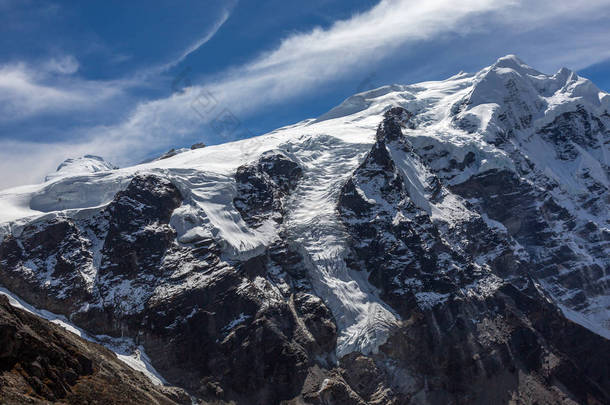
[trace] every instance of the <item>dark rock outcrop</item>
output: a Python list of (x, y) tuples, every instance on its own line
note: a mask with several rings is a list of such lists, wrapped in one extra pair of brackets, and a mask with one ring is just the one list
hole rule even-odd
[(606, 127), (602, 119), (590, 113), (581, 105), (574, 111), (566, 112), (556, 117), (553, 121), (542, 128), (539, 132), (545, 140), (549, 142), (555, 147), (558, 158), (564, 160), (574, 160), (579, 154), (577, 146), (587, 149), (596, 149), (601, 151), (602, 146), (601, 139), (610, 135), (610, 129)]
[(271, 218), (281, 224), (283, 216), (283, 198), (296, 187), (298, 181), (302, 175), (302, 170), (298, 163), (283, 153), (277, 152), (266, 152), (256, 162), (240, 166), (235, 175), (239, 195), (234, 200), (234, 204), (247, 224), (252, 227), (260, 226), (266, 219)]

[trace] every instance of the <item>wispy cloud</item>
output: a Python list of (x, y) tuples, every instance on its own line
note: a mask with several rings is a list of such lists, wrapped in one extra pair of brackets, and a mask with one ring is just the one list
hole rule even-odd
[(170, 61), (156, 65), (146, 69), (137, 72), (136, 76), (142, 78), (148, 78), (157, 76), (163, 74), (182, 63), (187, 57), (197, 51), (214, 37), (230, 17), (237, 2), (237, 0), (231, 0), (226, 2), (220, 12), (220, 14), (216, 20), (211, 26), (206, 28), (205, 32), (199, 37), (175, 55)]
[[(296, 98), (305, 93), (313, 91), (328, 82), (368, 67), (391, 55), (405, 43), (426, 40), (447, 33), (464, 34), (469, 31), (464, 20), (495, 11), (499, 5), (511, 5), (513, 1), (468, 0), (458, 3), (438, 0), (422, 3), (394, 0), (383, 0), (369, 11), (355, 15), (347, 20), (337, 21), (328, 29), (317, 28), (309, 32), (293, 34), (285, 38), (277, 48), (261, 55), (243, 66), (235, 67), (216, 76), (204, 78), (202, 84), (190, 87), (167, 98), (141, 103), (132, 112), (127, 120), (114, 126), (92, 129), (89, 133), (102, 133), (107, 136), (121, 138), (121, 144), (128, 142), (142, 147), (128, 148), (130, 157), (134, 156), (134, 149), (144, 152), (152, 147), (158, 148), (166, 145), (179, 144), (183, 138), (203, 131), (209, 121), (217, 118), (223, 108), (204, 116), (193, 111), (200, 99), (212, 94), (218, 105), (228, 107), (233, 114), (245, 115), (290, 98)], [(117, 160), (122, 161), (121, 150), (116, 151)]]
[(309, 91), (329, 81), (376, 64), (409, 42), (427, 40), (446, 33), (464, 34), (469, 30), (468, 25), (462, 23), (465, 19), (493, 11), (498, 7), (509, 5), (512, 1), (468, 0), (459, 2), (434, 0), (423, 2), (384, 0), (367, 12), (355, 15), (348, 20), (335, 22), (329, 29), (317, 28), (309, 32), (296, 34), (285, 38), (277, 49), (262, 55), (248, 64), (235, 69), (216, 79), (208, 86), (214, 94), (234, 107), (245, 111)]
[(43, 67), (47, 72), (68, 75), (73, 74), (77, 72), (79, 68), (79, 64), (75, 57), (71, 55), (64, 55), (52, 58), (45, 63)]
[[(230, 1), (225, 4), (220, 16), (212, 26), (208, 28), (203, 36), (192, 43), (170, 62), (139, 71), (127, 78), (97, 81), (84, 79), (77, 74), (81, 65), (73, 55), (59, 55), (34, 63), (17, 62), (0, 65), (0, 123), (13, 123), (47, 114), (79, 114), (123, 104), (116, 101), (124, 99), (131, 88), (146, 86), (151, 79), (159, 81), (165, 72), (176, 66), (214, 37), (230, 16), (237, 1)], [(136, 159), (147, 155), (151, 149), (172, 145), (172, 138), (192, 130), (197, 124), (196, 119), (184, 119), (182, 114), (173, 109), (185, 109), (181, 103), (166, 102), (179, 95), (165, 99), (138, 103), (125, 121), (117, 125), (96, 125), (91, 127), (66, 130), (64, 141), (54, 142), (33, 142), (16, 139), (0, 139), (0, 189), (17, 185), (38, 182), (64, 159), (93, 152), (122, 163), (127, 162), (126, 151), (131, 149)], [(162, 127), (170, 130), (160, 137)]]
[(45, 143), (9, 140), (0, 140), (0, 172), (3, 174), (0, 178), (0, 189), (27, 184), (33, 184), (41, 182), (46, 174), (53, 172), (60, 162), (61, 162), (68, 156), (81, 156), (87, 153), (85, 149), (88, 145), (82, 144), (52, 143)]
[[(503, 43), (494, 37), (520, 37), (517, 45), (533, 57), (527, 61), (542, 69), (559, 62), (574, 68), (580, 68), (603, 60), (610, 56), (607, 40), (610, 36), (610, 25), (602, 23), (610, 18), (610, 0), (568, 1), (467, 0), (458, 2), (443, 0), (420, 2), (400, 0), (383, 0), (369, 11), (335, 23), (328, 30), (318, 28), (306, 33), (295, 34), (284, 39), (278, 48), (261, 56), (249, 63), (212, 80), (207, 86), (217, 97), (233, 107), (245, 112), (314, 90), (331, 80), (339, 79), (355, 72), (364, 72), (390, 57), (398, 57), (410, 45), (451, 35), (471, 38), (473, 48), (480, 42), (500, 43), (509, 49), (496, 56), (511, 52), (515, 44)], [(556, 39), (542, 38), (549, 50), (540, 47), (540, 40), (529, 38), (532, 46), (528, 49), (528, 42), (522, 33), (536, 31), (545, 27)], [(591, 27), (584, 27), (582, 22), (593, 20), (600, 22)], [(406, 59), (405, 62), (417, 63), (419, 61)]]
[(77, 71), (78, 65), (73, 57), (61, 59), (53, 59), (43, 64), (43, 69), (36, 70), (24, 63), (13, 64), (0, 66), (0, 120), (5, 122), (23, 119), (38, 114), (77, 111), (96, 108), (118, 94), (122, 89), (114, 82), (103, 82), (82, 80), (77, 78), (61, 79), (52, 75), (56, 74), (67, 75)]
[(202, 37), (198, 39), (190, 45), (174, 60), (162, 66), (160, 70), (165, 71), (179, 64), (191, 54), (196, 51), (213, 38), (221, 27), (223, 26), (230, 16), (233, 5), (224, 9), (223, 10), (220, 17), (213, 26), (209, 28), (206, 34)]

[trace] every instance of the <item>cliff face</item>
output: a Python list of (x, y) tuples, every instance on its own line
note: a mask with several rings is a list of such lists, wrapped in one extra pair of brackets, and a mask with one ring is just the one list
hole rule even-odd
[[(374, 147), (341, 191), (338, 210), (351, 237), (354, 256), (349, 265), (355, 270), (368, 273), (368, 280), (379, 289), (381, 297), (405, 320), (381, 348), (383, 354), (372, 356), (379, 361), (393, 361), (403, 367), (402, 381), (420, 388), (421, 397), (415, 396), (406, 401), (437, 403), (502, 403), (514, 400), (521, 404), (536, 400), (552, 403), (584, 403), (607, 400), (608, 385), (605, 381), (610, 371), (607, 360), (597, 358), (598, 351), (588, 344), (594, 341), (608, 348), (609, 341), (567, 320), (552, 303), (532, 276), (539, 265), (534, 261), (526, 261), (519, 253), (520, 247), (508, 233), (489, 226), (482, 216), (484, 205), (462, 204), (461, 197), (477, 187), (475, 179), (446, 189), (402, 134), (401, 128), (409, 125), (409, 114), (399, 107), (388, 111), (378, 130)], [(512, 180), (494, 172), (489, 174), (496, 181), (487, 183), (514, 196), (503, 213), (506, 223), (512, 221), (511, 215), (518, 216), (519, 204), (531, 206), (531, 195), (515, 192)], [(537, 241), (535, 227), (519, 230)], [(417, 179), (407, 177), (416, 172), (425, 174)], [(585, 346), (578, 342), (577, 335), (589, 341)], [(452, 210), (459, 210), (459, 217), (449, 215)], [(596, 392), (592, 397), (583, 392)], [(520, 216), (528, 212), (522, 207)]]
[[(610, 403), (609, 303), (608, 156), (610, 145), (610, 97), (566, 69), (550, 77), (534, 70), (513, 57), (506, 57), (474, 75), (458, 75), (445, 81), (387, 87), (356, 95), (317, 120), (309, 120), (257, 138), (195, 150), (130, 168), (56, 177), (43, 185), (0, 192), (0, 284), (36, 307), (61, 314), (90, 333), (128, 339), (141, 348), (166, 380), (208, 403), (275, 404), (282, 403), (346, 404), (545, 403)], [(72, 374), (81, 375), (90, 369), (67, 362)], [(72, 388), (74, 379), (53, 384)]]

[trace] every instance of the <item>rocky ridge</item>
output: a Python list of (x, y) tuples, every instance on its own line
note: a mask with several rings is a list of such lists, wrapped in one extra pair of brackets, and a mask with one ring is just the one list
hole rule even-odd
[(0, 396), (3, 403), (12, 404), (20, 403), (39, 404), (52, 402), (75, 403), (97, 403), (114, 404), (125, 403), (174, 404), (178, 403), (185, 404), (191, 403), (189, 396), (183, 391), (154, 385), (142, 374), (133, 370), (117, 359), (114, 353), (104, 347), (84, 340), (58, 326), (10, 305), (7, 297), (0, 295)]

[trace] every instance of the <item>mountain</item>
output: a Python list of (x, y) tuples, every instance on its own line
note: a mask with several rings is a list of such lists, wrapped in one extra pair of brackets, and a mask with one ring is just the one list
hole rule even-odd
[(178, 386), (205, 403), (274, 404), (367, 404), (610, 403), (610, 255), (609, 206), (610, 96), (568, 69), (546, 76), (511, 55), (474, 74), (461, 73), (443, 81), (388, 86), (355, 95), (324, 115), (255, 138), (188, 151), (161, 160), (99, 174), (68, 176), (0, 192), (0, 285), (38, 309), (66, 316), (66, 321), (92, 334), (131, 339), (168, 383)]
[(101, 157), (93, 155), (86, 155), (79, 158), (71, 158), (67, 159), (58, 166), (56, 172), (48, 174), (45, 178), (45, 182), (61, 177), (75, 176), (81, 174), (88, 174), (118, 169), (115, 166), (107, 162)]

